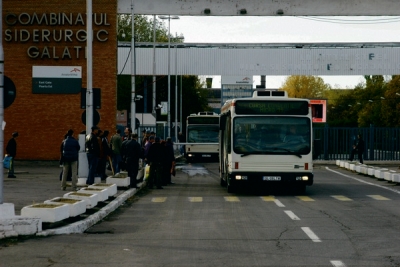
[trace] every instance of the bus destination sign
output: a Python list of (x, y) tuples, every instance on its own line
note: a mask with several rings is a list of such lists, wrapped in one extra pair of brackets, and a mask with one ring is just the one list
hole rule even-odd
[(202, 117), (198, 116), (200, 117), (188, 117), (188, 124), (219, 124), (219, 117)]
[(258, 115), (307, 115), (309, 112), (309, 108), (308, 101), (304, 100), (292, 101), (285, 101), (279, 100), (281, 101), (267, 100), (260, 101), (248, 100), (238, 100), (235, 104), (235, 114)]

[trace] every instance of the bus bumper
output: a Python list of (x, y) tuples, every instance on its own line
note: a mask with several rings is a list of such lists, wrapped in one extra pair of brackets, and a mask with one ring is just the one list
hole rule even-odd
[(272, 185), (292, 186), (305, 185), (312, 185), (314, 176), (312, 172), (274, 173), (262, 173), (240, 172), (228, 174), (228, 184), (232, 186), (251, 185), (255, 186)]

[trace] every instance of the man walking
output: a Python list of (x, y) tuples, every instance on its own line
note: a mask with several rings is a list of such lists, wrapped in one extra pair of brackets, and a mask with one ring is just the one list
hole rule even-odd
[(91, 185), (94, 183), (94, 179), (97, 167), (100, 154), (100, 146), (97, 137), (98, 132), (99, 128), (96, 126), (92, 126), (92, 132), (86, 136), (86, 141), (85, 143), (88, 162), (89, 168), (88, 179), (87, 177), (86, 183), (87, 185)]
[(112, 151), (112, 162), (114, 174), (119, 173), (120, 171), (120, 164), (122, 160), (121, 153), (122, 139), (120, 135), (121, 131), (120, 129), (117, 129), (116, 134), (115, 134), (111, 137), (110, 144)]
[(354, 158), (355, 153), (359, 154), (358, 155), (358, 158), (361, 164), (363, 164), (363, 160), (364, 146), (364, 141), (361, 134), (358, 134), (357, 136), (358, 140), (357, 144), (353, 146), (349, 160), (352, 161)]
[(150, 164), (150, 169), (149, 186), (150, 190), (155, 182), (157, 189), (163, 189), (162, 184), (162, 176), (163, 166), (166, 159), (166, 147), (159, 142), (161, 141), (159, 137), (155, 137), (155, 142), (150, 146), (147, 157), (147, 160)]
[(121, 150), (121, 154), (124, 156), (127, 171), (130, 178), (130, 187), (133, 188), (137, 188), (137, 178), (139, 166), (139, 160), (142, 156), (142, 150), (140, 144), (137, 142), (138, 136), (137, 134), (132, 134), (130, 139), (127, 140), (123, 142)]
[(63, 142), (63, 151), (62, 155), (63, 165), (63, 172), (61, 186), (64, 191), (66, 190), (66, 182), (70, 169), (72, 173), (72, 190), (75, 191), (77, 190), (77, 164), (80, 147), (79, 143), (73, 136), (73, 129), (68, 130), (66, 139)]
[(6, 153), (11, 156), (10, 165), (8, 172), (8, 178), (16, 178), (16, 176), (14, 174), (14, 160), (16, 155), (17, 147), (16, 139), (19, 135), (18, 132), (14, 132), (13, 134), (12, 132), (12, 137), (8, 142), (6, 148)]

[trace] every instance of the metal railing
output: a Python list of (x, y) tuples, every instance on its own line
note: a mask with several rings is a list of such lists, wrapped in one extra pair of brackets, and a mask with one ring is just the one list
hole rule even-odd
[(357, 140), (357, 135), (361, 134), (365, 144), (365, 148), (363, 156), (364, 160), (378, 161), (391, 161), (400, 160), (400, 128), (369, 127), (361, 128), (331, 127), (325, 126), (327, 127), (315, 128), (313, 131), (315, 140), (320, 144), (321, 149), (321, 153), (315, 160), (324, 160), (349, 159), (353, 144), (356, 144)]

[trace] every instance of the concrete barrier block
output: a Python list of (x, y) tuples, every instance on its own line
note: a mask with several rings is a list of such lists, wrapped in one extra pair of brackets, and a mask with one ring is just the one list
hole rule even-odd
[(349, 168), (351, 171), (355, 171), (356, 164), (354, 163), (350, 163)]
[(86, 202), (83, 200), (68, 198), (57, 197), (49, 200), (46, 200), (45, 203), (58, 203), (67, 204), (69, 208), (69, 217), (73, 217), (77, 216), (86, 212)]
[(384, 179), (384, 172), (389, 170), (386, 168), (381, 168), (379, 169), (375, 169), (374, 176), (379, 179)]
[(384, 180), (389, 181), (387, 182), (392, 182), (392, 175), (397, 172), (393, 171), (394, 170), (388, 170), (390, 171), (385, 171), (384, 174)]
[(39, 218), (29, 218), (18, 216), (16, 218), (12, 219), (12, 223), (15, 231), (20, 235), (32, 235), (42, 231), (42, 220)]
[(0, 205), (0, 219), (4, 219), (11, 218), (15, 217), (15, 213), (14, 204), (12, 203), (3, 203), (1, 204)]
[(340, 167), (342, 167), (342, 169), (345, 165), (345, 161), (340, 161)]
[(342, 162), (340, 160), (336, 160), (336, 165), (339, 166), (340, 166), (340, 162)]
[(98, 195), (98, 202), (100, 202), (104, 201), (108, 199), (108, 193), (106, 189), (99, 188), (87, 187), (79, 190), (78, 192), (89, 193), (93, 193)]
[(359, 173), (363, 174), (367, 174), (367, 166), (363, 165), (361, 165), (360, 168), (360, 172)]
[(361, 171), (361, 165), (356, 165), (355, 167), (355, 171), (358, 173), (362, 172)]
[(399, 183), (400, 183), (400, 174), (398, 173), (394, 173), (392, 176), (392, 182)]
[(376, 167), (369, 166), (368, 169), (368, 175), (370, 176), (374, 176), (375, 171)]
[(32, 217), (39, 218), (44, 222), (54, 223), (65, 219), (69, 217), (69, 210), (68, 205), (64, 204), (44, 203), (38, 203), (40, 204), (35, 204), (23, 207), (21, 210), (21, 216), (28, 217)]
[(97, 184), (90, 185), (89, 188), (95, 188), (106, 189), (107, 193), (108, 191), (108, 196), (111, 197), (117, 194), (117, 185), (115, 184), (99, 183), (95, 183)]
[(86, 203), (86, 208), (89, 209), (90, 209), (96, 206), (98, 202), (98, 194), (87, 192), (82, 192), (76, 191), (78, 192), (71, 192), (64, 194), (64, 196), (62, 197), (76, 199), (80, 200), (84, 200)]
[(130, 183), (130, 177), (107, 177), (106, 182), (108, 184), (116, 184), (118, 188), (119, 187), (129, 187)]
[(347, 169), (350, 169), (350, 162), (345, 162), (344, 166), (346, 170)]

